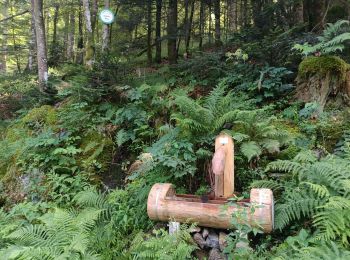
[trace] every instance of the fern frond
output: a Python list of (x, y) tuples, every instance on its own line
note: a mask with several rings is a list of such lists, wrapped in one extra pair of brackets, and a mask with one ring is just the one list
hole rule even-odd
[(255, 142), (253, 141), (249, 141), (251, 142), (246, 142), (242, 143), (241, 147), (241, 151), (244, 156), (249, 160), (247, 161), (251, 161), (254, 157), (258, 157), (262, 154), (262, 150), (260, 146)]
[(281, 230), (286, 226), (293, 221), (298, 220), (302, 218), (307, 218), (312, 216), (317, 210), (318, 206), (320, 206), (322, 202), (320, 199), (315, 197), (311, 194), (301, 190), (290, 190), (284, 197), (285, 201), (281, 204), (276, 204), (275, 227)]

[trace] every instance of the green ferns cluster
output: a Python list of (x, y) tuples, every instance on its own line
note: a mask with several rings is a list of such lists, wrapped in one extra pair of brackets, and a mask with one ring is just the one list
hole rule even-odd
[(324, 158), (318, 159), (312, 151), (299, 153), (292, 161), (276, 161), (269, 164), (266, 171), (277, 173), (282, 173), (285, 180), (280, 185), (272, 186), (269, 182), (261, 183), (258, 182), (253, 185), (275, 188), (277, 194), (283, 190), (281, 195), (277, 202), (276, 209), (275, 228), (282, 229), (295, 221), (312, 219), (312, 226), (317, 229), (316, 239), (327, 241), (335, 241), (339, 240), (345, 245), (349, 245), (350, 231), (350, 161), (333, 155), (329, 155)]
[(305, 56), (309, 56), (310, 54), (314, 54), (318, 52), (325, 55), (333, 54), (340, 51), (343, 51), (345, 47), (345, 42), (349, 41), (350, 39), (349, 21), (345, 20), (340, 20), (333, 24), (329, 23), (323, 32), (323, 35), (319, 36), (318, 39), (319, 43), (312, 45), (308, 43), (302, 44), (304, 45), (297, 44), (292, 48), (299, 51)]

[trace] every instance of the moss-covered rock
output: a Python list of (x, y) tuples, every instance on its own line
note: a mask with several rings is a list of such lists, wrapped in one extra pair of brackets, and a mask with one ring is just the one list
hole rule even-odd
[(350, 65), (340, 58), (335, 56), (322, 56), (318, 57), (314, 56), (313, 57), (309, 57), (303, 60), (299, 66), (299, 71), (298, 76), (302, 78), (306, 78), (312, 75), (317, 74), (321, 76), (326, 76), (329, 72), (336, 76), (342, 81), (346, 80), (347, 73), (350, 69)]
[(40, 107), (32, 109), (21, 121), (26, 124), (37, 123), (44, 124), (50, 126), (52, 126), (56, 124), (57, 120), (57, 113), (53, 106), (45, 105)]

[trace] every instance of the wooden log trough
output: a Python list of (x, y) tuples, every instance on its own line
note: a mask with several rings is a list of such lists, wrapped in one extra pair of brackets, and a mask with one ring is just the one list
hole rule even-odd
[[(232, 138), (226, 135), (220, 135), (216, 141), (216, 151), (224, 146), (226, 158), (221, 158), (225, 163), (224, 169), (222, 175), (215, 176), (215, 195), (213, 199), (203, 200), (201, 196), (176, 194), (173, 185), (169, 183), (162, 184), (158, 183), (153, 186), (148, 196), (147, 209), (148, 216), (153, 220), (160, 221), (175, 221), (183, 223), (196, 223), (200, 226), (222, 229), (228, 229), (233, 228), (232, 219), (234, 215), (245, 216), (241, 219), (237, 219), (238, 222), (246, 222), (255, 227), (260, 227), (264, 233), (269, 233), (273, 230), (274, 220), (274, 203), (273, 194), (270, 189), (252, 189), (250, 193), (250, 199), (238, 201), (234, 203), (230, 202), (230, 198), (235, 197), (233, 183), (234, 178), (233, 163), (233, 143)], [(220, 184), (219, 189), (217, 184), (218, 180)]]

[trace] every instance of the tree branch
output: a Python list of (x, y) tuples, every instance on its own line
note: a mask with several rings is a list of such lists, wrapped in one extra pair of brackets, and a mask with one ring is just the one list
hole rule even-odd
[(15, 18), (15, 17), (23, 15), (30, 12), (30, 10), (26, 10), (20, 13), (15, 14), (11, 16), (5, 18), (1, 20), (0, 19), (0, 23), (3, 22), (4, 22), (11, 19)]

